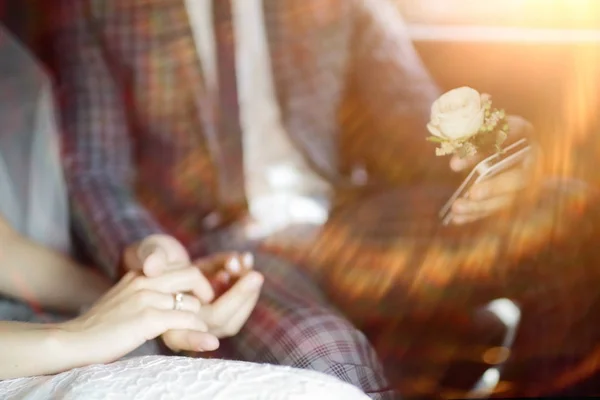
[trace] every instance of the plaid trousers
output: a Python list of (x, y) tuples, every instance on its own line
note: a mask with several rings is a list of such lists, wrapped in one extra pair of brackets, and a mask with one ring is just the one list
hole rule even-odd
[(309, 277), (285, 259), (258, 250), (255, 254), (255, 269), (264, 274), (265, 280), (261, 296), (254, 311), (244, 327), (238, 335), (222, 341), (221, 348), (211, 356), (223, 358), (281, 365), (313, 370), (328, 374), (359, 387), (373, 399), (392, 399), (396, 396), (387, 384), (382, 367), (375, 352), (365, 335), (355, 327), (332, 306)]

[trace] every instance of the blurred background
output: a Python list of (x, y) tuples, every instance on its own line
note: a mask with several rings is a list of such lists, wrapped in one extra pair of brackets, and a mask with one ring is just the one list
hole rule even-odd
[(570, 175), (577, 167), (572, 155), (590, 143), (590, 135), (597, 127), (598, 94), (600, 87), (598, 80), (600, 45), (600, 1), (593, 0), (395, 0), (408, 23), (411, 35), (422, 57), (438, 83), (444, 89), (467, 85), (492, 94), (496, 102), (510, 113), (524, 116), (536, 125), (540, 142), (547, 150), (551, 169), (556, 173)]
[[(593, 114), (598, 88), (597, 72), (600, 44), (600, 2), (596, 0), (391, 0), (396, 3), (408, 23), (411, 36), (422, 57), (440, 86), (445, 89), (466, 85), (493, 94), (496, 102), (514, 114), (520, 114), (538, 125), (543, 124), (550, 118), (564, 122), (577, 119), (581, 125), (583, 113)], [(52, 7), (53, 0), (0, 0), (0, 14), (3, 22), (21, 38), (32, 46), (44, 59), (44, 18)], [(576, 129), (568, 126), (560, 129)], [(592, 122), (592, 116), (585, 121)]]
[[(592, 124), (598, 88), (597, 72), (600, 44), (600, 2), (596, 0), (392, 0), (396, 3), (407, 21), (411, 35), (426, 64), (441, 87), (445, 89), (466, 85), (493, 94), (496, 102), (512, 113), (524, 116), (540, 127), (547, 125), (553, 130), (581, 130), (581, 124)], [(0, 0), (1, 20), (44, 59), (44, 18), (52, 7), (53, 0)], [(544, 128), (542, 137), (550, 135)]]
[[(538, 140), (546, 150), (549, 167), (559, 174), (570, 175), (577, 171), (576, 155), (585, 150), (589, 154), (600, 155), (600, 150), (595, 133), (598, 127), (600, 52), (600, 0), (391, 0), (396, 3), (407, 23), (407, 28), (421, 57), (440, 87), (444, 90), (466, 85), (493, 95), (495, 104), (505, 109), (511, 114), (518, 114), (530, 120), (537, 128)], [(53, 0), (0, 0), (0, 20), (36, 53), (41, 60), (50, 61), (46, 35), (48, 10), (52, 8)], [(600, 173), (588, 168), (587, 172), (595, 174), (596, 181), (600, 184)]]

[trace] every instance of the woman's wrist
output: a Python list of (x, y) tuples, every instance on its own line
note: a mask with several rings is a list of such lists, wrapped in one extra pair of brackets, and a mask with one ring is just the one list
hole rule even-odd
[(0, 351), (3, 361), (0, 366), (0, 380), (59, 373), (89, 364), (86, 359), (87, 355), (82, 351), (79, 344), (81, 340), (75, 333), (63, 328), (62, 324), (30, 324), (3, 322), (0, 334)]
[(64, 370), (81, 367), (100, 362), (96, 357), (95, 351), (102, 350), (87, 345), (87, 336), (85, 327), (81, 323), (80, 318), (76, 318), (62, 323), (54, 324), (49, 328), (49, 336), (52, 338), (49, 344), (50, 348), (54, 348), (62, 352), (65, 356), (64, 363), (67, 368)]

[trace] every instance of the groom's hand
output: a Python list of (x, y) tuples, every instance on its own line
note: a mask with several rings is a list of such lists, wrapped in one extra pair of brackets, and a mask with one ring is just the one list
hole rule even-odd
[[(459, 225), (470, 223), (489, 216), (511, 205), (518, 193), (530, 183), (532, 159), (529, 159), (524, 163), (477, 184), (473, 186), (465, 197), (457, 200), (452, 206), (453, 218), (452, 223)], [(508, 121), (510, 128), (510, 141), (526, 137), (531, 137), (533, 130), (532, 125), (523, 118), (515, 116), (509, 116)], [(454, 155), (450, 163), (451, 169), (457, 172), (465, 171), (474, 167), (482, 159), (477, 157), (466, 159), (461, 159)]]
[[(127, 247), (123, 256), (123, 266), (126, 271), (134, 271), (142, 273), (148, 277), (157, 277), (174, 270), (189, 267), (191, 263), (189, 255), (184, 246), (174, 237), (167, 235), (152, 235)], [(186, 330), (170, 330), (160, 336), (166, 346), (175, 352), (184, 351), (213, 351), (219, 347), (218, 339), (212, 334), (198, 331)], [(199, 269), (197, 272), (198, 276), (194, 276), (199, 284), (194, 293), (198, 299), (201, 307), (214, 299), (214, 292), (209, 282)]]
[[(201, 305), (199, 313), (201, 318), (206, 324), (208, 328), (208, 333), (218, 338), (224, 338), (235, 336), (245, 324), (255, 307), (259, 297), (264, 279), (261, 274), (253, 270), (253, 256), (249, 253), (242, 254), (234, 253), (219, 253), (194, 261), (194, 264), (211, 285), (216, 300)], [(171, 349), (198, 351), (198, 348), (187, 345), (196, 342), (192, 339), (196, 336), (200, 338), (204, 334), (184, 331), (171, 331), (162, 336), (164, 341)]]
[[(158, 276), (168, 271), (193, 265), (197, 267), (202, 279), (203, 287), (198, 296), (202, 305), (200, 313), (209, 328), (209, 333), (220, 338), (233, 336), (241, 329), (253, 310), (259, 297), (263, 279), (262, 275), (252, 271), (254, 259), (250, 253), (241, 254), (235, 253), (220, 253), (191, 262), (185, 247), (174, 238), (166, 235), (153, 235), (130, 247), (125, 251), (124, 262), (126, 270), (143, 271), (146, 276)], [(206, 334), (188, 331), (169, 331), (162, 336), (164, 343), (174, 351), (206, 351), (215, 350), (205, 344), (203, 339)], [(217, 300), (212, 302), (218, 296)]]
[(207, 325), (210, 333), (220, 338), (224, 338), (234, 336), (238, 333), (252, 313), (259, 298), (264, 278), (260, 273), (253, 271), (254, 265), (254, 256), (250, 253), (222, 253), (198, 260), (194, 263), (210, 281), (215, 292), (216, 301), (201, 308), (200, 313)]
[[(151, 235), (139, 242), (131, 245), (125, 250), (123, 259), (124, 269), (128, 272), (130, 271), (141, 272), (148, 277), (156, 277), (173, 270), (189, 267), (192, 263), (188, 253), (184, 246), (175, 237), (159, 234), (161, 235)], [(203, 289), (196, 294), (202, 304), (210, 303), (214, 298), (214, 292), (210, 283), (201, 270), (200, 272)]]

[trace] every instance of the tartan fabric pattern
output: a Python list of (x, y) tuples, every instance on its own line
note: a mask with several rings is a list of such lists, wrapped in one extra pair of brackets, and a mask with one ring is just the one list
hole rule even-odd
[(335, 376), (344, 381), (357, 385), (374, 399), (394, 399), (394, 393), (389, 389), (377, 357), (364, 334), (354, 328), (350, 322), (332, 307), (314, 283), (294, 265), (281, 258), (260, 251), (255, 253), (257, 269), (266, 276), (261, 298), (252, 316), (239, 334), (222, 342), (221, 350), (216, 352), (215, 356), (263, 363), (269, 363), (319, 371)]
[[(546, 360), (560, 349), (583, 356), (589, 343), (572, 338), (568, 346), (559, 347), (587, 316), (597, 293), (598, 272), (592, 269), (596, 260), (589, 251), (595, 231), (594, 224), (584, 219), (597, 213), (594, 196), (547, 196), (555, 200), (542, 204), (528, 201), (496, 219), (461, 230), (439, 229), (435, 215), (449, 191), (414, 189), (415, 182), (442, 182), (447, 160), (435, 158), (422, 133), (432, 101), (439, 95), (408, 39), (401, 19), (390, 0), (264, 0), (264, 10), (276, 89), (285, 128), (311, 165), (339, 188), (337, 209), (315, 241), (302, 248), (272, 239), (262, 248), (296, 258), (316, 278), (344, 312), (361, 324), (379, 326), (374, 343), (384, 357), (400, 359), (416, 341), (410, 331), (421, 323), (442, 319), (460, 326), (470, 309), (493, 296), (512, 297), (533, 313), (518, 345), (524, 360)], [(221, 177), (202, 133), (216, 126), (198, 107), (208, 96), (182, 0), (66, 0), (58, 49), (66, 98), (64, 110), (66, 166), (73, 202), (76, 227), (99, 263), (114, 276), (121, 248), (151, 233), (170, 232), (199, 253), (205, 251), (203, 218), (219, 207), (217, 190)], [(425, 378), (432, 380), (424, 397), (439, 390), (437, 383), (446, 365), (463, 350), (455, 340), (436, 344), (438, 351), (415, 355), (422, 361)], [(345, 190), (354, 166), (364, 167), (377, 186), (400, 186), (404, 189), (379, 192)], [(552, 388), (548, 383), (533, 382), (517, 389), (539, 394)], [(241, 335), (250, 348), (261, 338)], [(91, 5), (93, 21), (87, 20), (82, 6)], [(262, 322), (249, 321), (249, 329), (263, 330)], [(543, 341), (535, 332), (542, 325), (548, 334)], [(297, 359), (285, 362), (304, 364)]]
[[(202, 131), (215, 129), (214, 124), (197, 105), (205, 101), (207, 95), (184, 4), (181, 0), (71, 1), (65, 0), (57, 48), (61, 75), (66, 77), (64, 113), (67, 175), (71, 182), (76, 224), (103, 267), (114, 273), (120, 249), (150, 232), (167, 230), (187, 243), (194, 241), (202, 228), (202, 219), (218, 207), (216, 193), (220, 178)], [(286, 128), (310, 163), (323, 174), (337, 180), (356, 163), (364, 166), (385, 181), (404, 180), (411, 175), (429, 174), (430, 165), (398, 162), (408, 153), (424, 155), (429, 149), (420, 135), (403, 135), (417, 125), (422, 132), (430, 103), (438, 94), (402, 29), (403, 24), (391, 1), (323, 1), (265, 0), (264, 7), (276, 89)], [(130, 144), (125, 139), (132, 131), (143, 132), (143, 143)], [(131, 201), (135, 196), (150, 214)], [(85, 5), (90, 5), (92, 21), (85, 14)], [(99, 205), (97, 199), (102, 199), (111, 209)], [(61, 55), (60, 49), (74, 49)]]
[[(72, 196), (76, 227), (96, 260), (113, 276), (123, 247), (151, 233), (170, 232), (188, 245), (203, 234), (202, 218), (218, 206), (216, 188), (220, 177), (202, 134), (203, 129), (215, 129), (212, 121), (196, 108), (207, 96), (182, 1), (82, 2), (67, 2), (63, 10), (58, 52), (64, 93), (65, 165)], [(247, 341), (246, 347), (237, 346), (242, 358), (251, 361), (266, 361), (317, 369), (353, 383), (378, 398), (390, 398), (392, 393), (385, 394), (385, 380), (375, 354), (364, 336), (325, 303), (304, 294), (296, 298), (290, 292), (301, 282), (290, 273), (270, 299), (268, 288), (243, 332), (233, 342)], [(269, 348), (258, 355), (248, 354), (262, 344)], [(68, 52), (60, 51), (62, 46), (74, 49)], [(274, 319), (269, 308), (280, 314)], [(280, 266), (267, 273), (274, 275)], [(323, 117), (334, 119), (334, 113)]]

